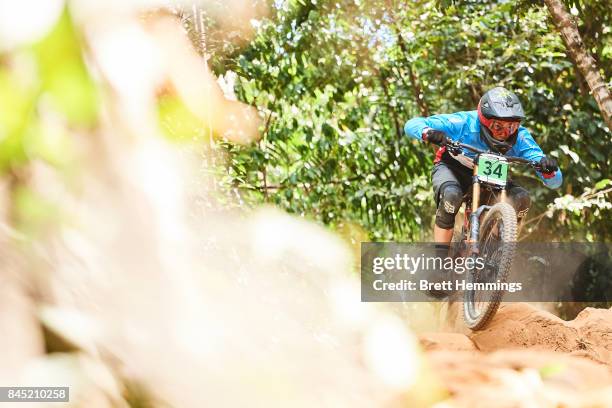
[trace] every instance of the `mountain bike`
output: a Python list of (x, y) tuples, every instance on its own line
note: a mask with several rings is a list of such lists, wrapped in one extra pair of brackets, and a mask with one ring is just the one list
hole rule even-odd
[[(473, 268), (467, 271), (466, 282), (467, 287), (463, 295), (463, 315), (465, 323), (471, 330), (481, 330), (490, 322), (499, 307), (504, 293), (503, 289), (480, 290), (473, 287), (498, 287), (507, 282), (515, 253), (517, 237), (517, 215), (513, 206), (509, 204), (506, 189), (508, 182), (509, 164), (523, 164), (528, 165), (540, 171), (541, 167), (538, 162), (482, 150), (463, 143), (447, 140), (444, 144), (452, 155), (462, 155), (462, 149), (467, 149), (476, 153), (473, 170), (472, 189), (465, 202), (465, 213), (464, 222), (459, 234), (455, 234), (451, 248), (451, 255), (455, 257), (474, 258), (481, 257), (481, 269)], [(492, 205), (481, 204), (481, 189), (486, 189), (498, 203)]]

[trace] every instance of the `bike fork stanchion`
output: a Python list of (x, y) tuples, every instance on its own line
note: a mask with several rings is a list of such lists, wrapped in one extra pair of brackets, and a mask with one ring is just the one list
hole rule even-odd
[(470, 221), (471, 227), (469, 233), (469, 240), (471, 245), (470, 252), (473, 253), (477, 253), (478, 233), (478, 218), (477, 214), (480, 201), (480, 185), (477, 174), (478, 174), (478, 161), (479, 155), (477, 154), (474, 160), (472, 183), (472, 207), (470, 217)]
[(500, 202), (506, 203), (508, 202), (507, 197), (507, 191), (505, 187), (503, 188), (502, 188), (500, 196)]
[(492, 207), (488, 205), (482, 205), (470, 214), (470, 222), (471, 226), (470, 233), (470, 240), (472, 245), (471, 252), (473, 254), (479, 254), (479, 238), (480, 222), (480, 218), (483, 212), (490, 209)]

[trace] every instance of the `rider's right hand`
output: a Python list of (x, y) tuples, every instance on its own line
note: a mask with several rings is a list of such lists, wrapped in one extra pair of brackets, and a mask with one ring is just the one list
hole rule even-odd
[(447, 139), (447, 137), (445, 133), (431, 128), (428, 128), (423, 131), (422, 137), (424, 141), (438, 145), (442, 145)]

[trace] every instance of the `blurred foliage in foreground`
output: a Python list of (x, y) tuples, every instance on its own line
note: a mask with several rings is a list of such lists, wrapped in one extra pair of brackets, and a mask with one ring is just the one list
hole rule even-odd
[[(214, 135), (242, 144), (258, 136), (255, 110), (236, 101), (227, 101), (203, 59), (195, 53), (172, 10), (142, 10), (142, 1), (113, 3), (108, 9), (102, 2), (49, 0), (33, 13), (19, 14), (21, 2), (0, 3), (0, 149), (2, 153), (0, 195), (0, 333), (11, 333), (0, 337), (0, 384), (15, 386), (70, 386), (70, 407), (323, 406), (429, 406), (450, 396), (424, 358), (405, 322), (376, 305), (361, 304), (358, 285), (350, 274), (351, 258), (344, 241), (320, 227), (268, 207), (247, 217), (228, 211), (212, 211), (206, 184), (211, 180), (196, 170), (218, 164)], [(17, 23), (8, 31), (4, 11)], [(249, 2), (227, 0), (225, 4), (244, 5)]]
[(77, 171), (74, 135), (93, 130), (98, 123), (99, 105), (98, 90), (85, 65), (82, 54), (82, 44), (67, 10), (63, 9), (56, 21), (49, 17), (53, 23), (46, 35), (34, 42), (22, 45), (10, 53), (0, 54), (0, 169), (12, 195), (13, 205), (9, 205), (8, 216), (17, 228), (29, 234), (45, 224), (56, 219), (58, 209), (37, 194), (30, 186), (30, 167), (33, 162), (43, 162), (57, 169), (59, 173), (68, 178)]
[[(610, 131), (606, 128), (585, 83), (565, 53), (563, 44), (549, 19), (546, 8), (517, 1), (498, 2), (482, 1), (457, 2), (444, 8), (436, 1), (400, 2), (399, 1), (274, 1), (275, 16), (252, 23), (258, 29), (256, 38), (245, 47), (231, 50), (211, 41), (212, 64), (218, 74), (237, 75), (236, 88), (239, 99), (259, 108), (266, 119), (260, 144), (250, 147), (227, 146), (231, 159), (228, 184), (240, 188), (251, 203), (267, 201), (337, 228), (361, 226), (373, 240), (429, 239), (434, 211), (429, 176), (433, 154), (427, 147), (415, 145), (402, 134), (403, 122), (414, 116), (474, 109), (483, 90), (498, 84), (516, 90), (528, 111), (526, 124), (545, 151), (558, 159), (566, 177), (561, 191), (549, 191), (528, 172), (515, 177), (531, 191), (534, 204), (524, 232), (527, 239), (607, 241), (612, 227), (610, 191)], [(571, 9), (578, 19), (581, 33), (608, 81), (612, 78), (612, 15), (607, 1), (573, 1)], [(214, 25), (208, 30), (214, 38)]]

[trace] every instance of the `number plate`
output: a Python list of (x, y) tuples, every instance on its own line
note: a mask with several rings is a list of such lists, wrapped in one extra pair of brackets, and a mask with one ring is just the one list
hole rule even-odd
[(478, 163), (478, 171), (477, 175), (479, 180), (484, 182), (503, 186), (507, 184), (508, 168), (508, 164), (506, 160), (498, 156), (482, 154), (479, 158)]

